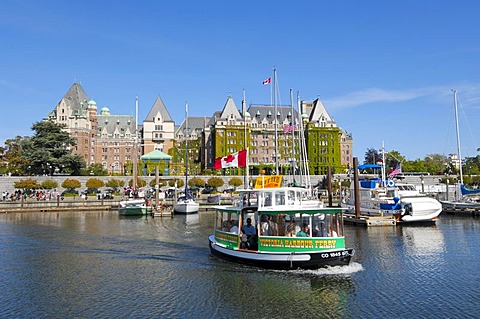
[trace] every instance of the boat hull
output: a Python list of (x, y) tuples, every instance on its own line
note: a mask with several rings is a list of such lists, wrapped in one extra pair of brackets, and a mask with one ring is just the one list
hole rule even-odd
[(119, 214), (123, 216), (136, 216), (145, 215), (149, 212), (148, 211), (147, 207), (120, 207), (122, 208), (118, 208)]
[(309, 252), (287, 252), (277, 253), (228, 248), (216, 242), (214, 234), (209, 237), (209, 246), (212, 255), (221, 259), (252, 266), (268, 269), (284, 270), (307, 269), (316, 269), (334, 266), (345, 266), (349, 264), (350, 260), (354, 253), (353, 249), (337, 249), (329, 251)]
[(174, 209), (175, 213), (182, 214), (193, 214), (198, 213), (199, 209), (199, 204), (197, 203), (178, 203), (174, 204)]

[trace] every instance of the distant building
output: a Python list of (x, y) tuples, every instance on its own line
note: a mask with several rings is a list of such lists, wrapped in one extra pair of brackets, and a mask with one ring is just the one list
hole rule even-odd
[[(72, 153), (82, 156), (88, 164), (101, 163), (104, 168), (113, 173), (130, 173), (133, 156), (139, 157), (154, 150), (159, 150), (173, 156), (171, 163), (171, 174), (184, 175), (185, 162), (185, 142), (188, 135), (188, 154), (190, 174), (198, 174), (206, 169), (212, 169), (215, 158), (237, 152), (248, 147), (251, 173), (258, 174), (260, 169), (266, 169), (268, 173), (275, 173), (276, 160), (278, 156), (279, 174), (291, 174), (292, 164), (296, 164), (298, 170), (301, 146), (300, 134), (304, 134), (310, 174), (325, 175), (330, 166), (334, 173), (343, 172), (353, 161), (352, 156), (353, 138), (349, 133), (339, 128), (320, 100), (302, 101), (300, 113), (290, 106), (277, 106), (253, 104), (247, 107), (244, 101), (239, 110), (232, 97), (228, 97), (221, 111), (217, 111), (210, 117), (188, 117), (188, 130), (185, 119), (177, 127), (161, 98), (157, 98), (142, 123), (137, 124), (131, 115), (112, 115), (109, 108), (105, 106), (98, 112), (96, 102), (89, 98), (79, 83), (74, 83), (48, 116), (49, 120), (65, 125), (65, 129), (76, 142)], [(243, 169), (231, 169), (228, 174), (241, 174)], [(134, 155), (134, 144), (137, 131), (138, 152)]]
[[(125, 115), (111, 115), (108, 107), (103, 107), (100, 114), (97, 113), (97, 105), (95, 101), (89, 99), (82, 86), (78, 83), (74, 83), (52, 111), (48, 115), (47, 119), (65, 125), (65, 129), (76, 142), (72, 153), (83, 157), (88, 165), (96, 163), (100, 163), (104, 168), (113, 173), (124, 173), (127, 167), (127, 163), (132, 161), (134, 154), (133, 146), (134, 142), (136, 127), (135, 119), (131, 116)], [(142, 151), (138, 148), (137, 157)]]

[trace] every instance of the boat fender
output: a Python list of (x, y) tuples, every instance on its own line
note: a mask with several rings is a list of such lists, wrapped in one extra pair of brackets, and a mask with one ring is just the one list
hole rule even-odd
[(388, 180), (387, 182), (387, 186), (390, 187), (394, 187), (395, 186), (395, 182), (392, 180)]

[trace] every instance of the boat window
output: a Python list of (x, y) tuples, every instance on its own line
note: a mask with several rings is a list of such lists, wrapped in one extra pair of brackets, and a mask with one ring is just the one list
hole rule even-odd
[(329, 218), (326, 218), (325, 214), (318, 214), (313, 216), (312, 221), (313, 226), (312, 229), (312, 236), (317, 237), (327, 237), (329, 224)]
[(295, 203), (295, 192), (291, 190), (289, 190), (287, 194), (288, 204), (291, 205)]
[(264, 214), (260, 216), (260, 230), (261, 230), (260, 234), (263, 236), (277, 236), (279, 235), (279, 231), (283, 228), (280, 222), (281, 219), (280, 216), (274, 215)]
[(285, 193), (283, 192), (276, 192), (275, 195), (275, 204), (278, 205), (285, 205)]
[(270, 192), (265, 192), (264, 195), (264, 200), (265, 198), (264, 205), (265, 206), (272, 206), (272, 193)]
[(238, 224), (238, 215), (234, 213), (221, 212), (217, 212), (216, 217), (215, 226), (216, 224), (216, 229), (222, 231), (227, 232), (231, 232), (232, 227), (234, 226), (239, 227)]

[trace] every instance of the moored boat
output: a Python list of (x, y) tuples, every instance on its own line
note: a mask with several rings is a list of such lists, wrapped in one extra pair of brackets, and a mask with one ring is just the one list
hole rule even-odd
[[(418, 222), (435, 222), (442, 211), (442, 206), (440, 202), (435, 199), (420, 193), (413, 184), (402, 183), (391, 179), (386, 181), (379, 178), (361, 179), (359, 182), (359, 199), (360, 215), (365, 216), (392, 216), (398, 222), (411, 223)], [(348, 209), (349, 212), (355, 213), (355, 197), (353, 185), (349, 196), (341, 206)]]
[[(345, 248), (345, 242), (342, 212), (342, 208), (325, 208), (321, 201), (317, 200), (315, 206), (308, 197), (308, 191), (305, 187), (279, 187), (261, 188), (239, 190), (240, 198), (236, 205), (228, 206), (215, 206), (216, 213), (214, 234), (209, 236), (209, 244), (212, 255), (223, 259), (254, 266), (270, 269), (292, 270), (297, 269), (316, 269), (331, 266), (341, 266), (348, 265), (353, 255), (353, 248)], [(281, 180), (281, 176), (269, 176)]]
[(125, 216), (133, 216), (146, 215), (150, 210), (151, 212), (151, 205), (150, 207), (145, 199), (133, 199), (131, 200), (120, 201), (119, 204), (118, 210), (120, 215)]

